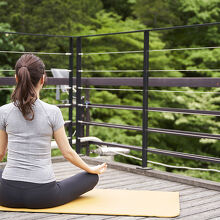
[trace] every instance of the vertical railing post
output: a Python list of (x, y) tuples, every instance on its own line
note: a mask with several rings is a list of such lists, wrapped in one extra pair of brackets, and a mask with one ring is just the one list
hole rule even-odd
[[(85, 121), (85, 107), (84, 106), (85, 102), (85, 98), (83, 95), (81, 98), (81, 103), (83, 106), (81, 108), (81, 117), (82, 121)], [(85, 135), (84, 136), (85, 131), (84, 133), (85, 127), (85, 125), (81, 125), (81, 131), (80, 135), (82, 135), (79, 137), (84, 137)]]
[(149, 69), (149, 31), (144, 31), (144, 50), (143, 69), (143, 106), (142, 125), (142, 168), (148, 167), (147, 166), (147, 156), (148, 138), (148, 87)]
[(69, 121), (70, 121), (68, 129), (69, 142), (69, 143), (72, 148), (72, 142), (73, 126), (72, 116), (73, 106), (72, 100), (73, 96), (73, 37), (70, 37), (69, 40), (69, 50), (70, 54), (69, 59), (69, 105)]
[(82, 115), (81, 96), (81, 42), (81, 37), (77, 37), (76, 42), (76, 48), (77, 46), (76, 55), (76, 152), (79, 153), (80, 153), (81, 149), (80, 136), (81, 138), (81, 125), (80, 123)]
[[(86, 106), (86, 112), (85, 114), (87, 123), (88, 122), (90, 122), (90, 109), (88, 105), (90, 104), (90, 96), (89, 89), (86, 89), (85, 93), (85, 97), (86, 103), (85, 102)], [(86, 145), (86, 155), (89, 156), (90, 154), (89, 142), (87, 142)], [(89, 125), (86, 125), (86, 136), (89, 136)]]

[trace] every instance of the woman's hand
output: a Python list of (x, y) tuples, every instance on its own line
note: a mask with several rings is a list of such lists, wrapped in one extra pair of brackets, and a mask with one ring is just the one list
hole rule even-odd
[(91, 166), (88, 172), (94, 174), (103, 174), (101, 173), (105, 172), (106, 168), (107, 170), (107, 165), (108, 164), (104, 163), (103, 164), (92, 167)]
[(57, 130), (53, 133), (57, 144), (63, 155), (63, 156), (73, 164), (78, 167), (84, 170), (89, 173), (95, 174), (99, 174), (103, 173), (106, 169), (107, 168), (107, 164), (105, 163), (92, 167), (91, 167), (80, 158), (80, 157), (70, 145), (66, 134), (65, 131), (64, 126), (63, 126)]

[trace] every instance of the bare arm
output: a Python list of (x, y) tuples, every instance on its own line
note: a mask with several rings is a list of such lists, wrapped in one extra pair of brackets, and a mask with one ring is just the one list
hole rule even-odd
[(61, 152), (66, 159), (76, 166), (90, 173), (100, 174), (104, 172), (107, 166), (106, 163), (93, 167), (88, 166), (79, 156), (75, 151), (74, 148), (73, 150), (69, 144), (68, 139), (65, 132), (64, 126), (61, 127), (61, 128), (54, 132), (54, 137), (58, 146), (61, 151)]
[(0, 160), (1, 162), (4, 157), (6, 153), (7, 149), (8, 141), (8, 137), (7, 133), (3, 130), (0, 130)]

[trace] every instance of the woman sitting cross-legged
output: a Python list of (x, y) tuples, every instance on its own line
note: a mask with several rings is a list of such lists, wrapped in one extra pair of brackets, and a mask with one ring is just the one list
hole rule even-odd
[[(91, 167), (86, 164), (70, 146), (65, 132), (63, 116), (60, 110), (57, 106), (49, 104), (39, 99), (39, 93), (43, 86), (46, 79), (45, 65), (41, 59), (32, 54), (25, 54), (20, 57), (16, 64), (15, 69), (16, 87), (11, 96), (12, 102), (4, 105), (0, 107), (0, 161), (2, 160), (8, 148), (8, 153), (6, 166), (3, 171), (0, 169), (0, 205), (8, 207), (25, 208), (48, 208), (61, 205), (71, 201), (83, 194), (94, 188), (99, 179), (98, 175), (104, 172), (107, 167), (106, 163), (97, 166)], [(56, 181), (51, 162), (51, 138), (54, 137), (64, 157), (78, 167), (85, 170), (77, 174), (61, 181)]]

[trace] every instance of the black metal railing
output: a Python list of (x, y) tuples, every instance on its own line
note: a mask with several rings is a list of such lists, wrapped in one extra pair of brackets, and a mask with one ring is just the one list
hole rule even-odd
[[(69, 142), (72, 147), (73, 126), (76, 126), (76, 149), (77, 153), (80, 153), (83, 146), (81, 144), (80, 138), (84, 136), (84, 126), (86, 126), (86, 135), (89, 135), (89, 126), (99, 126), (112, 128), (134, 130), (142, 132), (142, 146), (133, 146), (124, 144), (104, 142), (102, 144), (107, 146), (127, 148), (139, 151), (142, 151), (142, 167), (147, 167), (147, 158), (148, 152), (152, 153), (203, 161), (216, 163), (220, 163), (220, 159), (216, 157), (203, 156), (192, 154), (159, 149), (148, 148), (148, 133), (150, 132), (177, 135), (192, 137), (213, 139), (220, 140), (220, 135), (206, 133), (186, 131), (157, 128), (152, 128), (148, 127), (148, 112), (152, 111), (157, 112), (164, 112), (190, 114), (197, 114), (215, 116), (220, 116), (220, 111), (195, 110), (176, 108), (148, 107), (148, 95), (149, 87), (219, 87), (220, 83), (220, 78), (197, 78), (199, 77), (181, 78), (149, 77), (150, 70), (149, 69), (149, 45), (150, 37), (149, 33), (152, 31), (157, 31), (186, 28), (198, 28), (204, 26), (219, 25), (220, 22), (213, 23), (173, 27), (167, 28), (162, 28), (124, 32), (101, 34), (81, 36), (63, 36), (36, 34), (13, 32), (0, 32), (0, 34), (14, 34), (35, 36), (42, 37), (50, 37), (69, 38), (69, 51), (65, 54), (69, 56), (69, 78), (56, 78), (48, 77), (48, 85), (69, 85), (69, 103), (64, 105), (61, 104), (57, 107), (64, 108), (69, 108), (69, 119), (64, 123), (68, 126)], [(101, 77), (83, 77), (82, 62), (83, 51), (82, 44), (82, 39), (87, 38), (101, 36), (118, 35), (132, 33), (136, 33), (138, 32), (143, 32), (143, 37), (144, 47), (142, 52), (143, 54), (143, 69), (138, 71), (142, 73), (142, 77), (137, 77), (133, 78), (129, 77), (111, 77), (107, 78)], [(89, 87), (92, 86), (121, 86), (142, 87), (143, 102), (141, 106), (114, 105), (106, 104), (97, 104), (90, 103), (89, 96)], [(142, 126), (123, 125), (117, 124), (101, 123), (90, 121), (89, 111), (91, 108), (124, 109), (134, 111), (142, 111)], [(12, 77), (2, 77), (0, 80), (0, 85), (15, 85), (15, 79)], [(76, 70), (75, 77), (73, 77), (74, 66), (74, 40), (76, 43), (76, 55), (75, 53), (76, 64), (75, 68)], [(73, 93), (72, 89), (74, 85), (76, 85), (76, 104), (72, 103)], [(89, 154), (89, 144), (100, 144), (100, 142), (91, 141), (86, 145), (87, 149), (86, 153)], [(73, 123), (73, 116), (72, 112), (74, 107), (76, 108), (76, 121)], [(85, 101), (82, 98), (82, 90), (84, 89), (86, 93)]]

